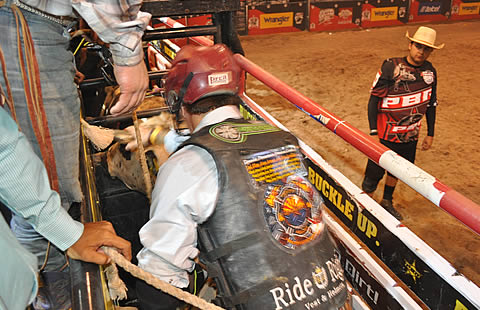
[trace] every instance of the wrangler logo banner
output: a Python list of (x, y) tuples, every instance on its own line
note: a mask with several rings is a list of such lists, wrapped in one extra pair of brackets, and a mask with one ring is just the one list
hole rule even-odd
[(409, 6), (410, 4), (408, 0), (374, 1), (370, 1), (366, 0), (362, 5), (361, 26), (364, 27), (377, 27), (388, 26), (403, 25), (408, 22), (409, 18)]
[(384, 262), (395, 275), (400, 279), (431, 309), (457, 309), (456, 305), (461, 304), (467, 309), (475, 309), (475, 307), (432, 269), (425, 263), (396, 236), (392, 233), (373, 215), (367, 210), (358, 205), (356, 201), (351, 198), (345, 190), (320, 168), (307, 158), (308, 181), (319, 191), (325, 202), (326, 207), (330, 209), (375, 255)]
[(261, 29), (272, 28), (285, 27), (289, 27), (293, 26), (293, 12), (288, 12), (284, 13), (264, 14), (260, 15), (260, 27)]
[(274, 4), (248, 5), (247, 19), (248, 35), (257, 34), (261, 34), (287, 32), (292, 32), (305, 30), (307, 22), (306, 18), (307, 6), (305, 2), (291, 2), (293, 3), (281, 4)]
[(480, 18), (480, 1), (464, 0), (453, 0), (451, 7), (451, 20), (462, 20)]
[(398, 7), (388, 7), (384, 8), (373, 8), (371, 11), (371, 21), (379, 21), (392, 20), (396, 20), (397, 18), (398, 11)]
[(466, 15), (479, 14), (480, 6), (480, 2), (476, 2), (478, 3), (463, 3), (460, 5), (459, 14), (460, 15)]

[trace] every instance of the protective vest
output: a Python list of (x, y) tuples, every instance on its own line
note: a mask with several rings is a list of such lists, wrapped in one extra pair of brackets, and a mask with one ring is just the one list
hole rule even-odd
[(219, 188), (217, 204), (213, 214), (198, 230), (201, 259), (206, 266), (210, 277), (215, 278), (219, 292), (218, 303), (225, 308), (246, 309), (256, 310), (261, 309), (337, 309), (345, 303), (347, 292), (339, 255), (322, 219), (323, 200), (307, 179), (307, 174), (296, 138), (288, 133), (263, 122), (231, 119), (203, 128), (182, 145), (196, 145), (208, 151), (214, 159), (218, 170)]

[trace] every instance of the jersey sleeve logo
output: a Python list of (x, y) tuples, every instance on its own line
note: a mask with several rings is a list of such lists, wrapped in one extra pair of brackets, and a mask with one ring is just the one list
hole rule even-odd
[(434, 73), (432, 71), (428, 70), (421, 72), (421, 75), (426, 84), (430, 84), (429, 85), (433, 83), (435, 79)]

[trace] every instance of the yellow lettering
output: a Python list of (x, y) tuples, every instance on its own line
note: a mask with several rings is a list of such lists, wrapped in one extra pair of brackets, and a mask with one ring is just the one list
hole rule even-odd
[(357, 227), (363, 232), (365, 232), (367, 224), (368, 219), (360, 212), (358, 213), (357, 222)]
[(318, 191), (321, 191), (321, 186), (323, 179), (320, 175), (316, 173), (315, 182), (314, 184)]
[(464, 15), (479, 14), (480, 10), (480, 2), (474, 2), (472, 3), (461, 3), (460, 6), (459, 11), (459, 15)]
[(336, 204), (336, 197), (338, 192), (336, 190), (333, 186), (330, 186), (330, 192), (329, 199), (335, 206)]
[(345, 205), (341, 204), (342, 199), (342, 195), (341, 194), (337, 192), (337, 201), (336, 206), (342, 213), (344, 210), (344, 206)]
[(462, 304), (459, 300), (456, 300), (456, 304), (454, 310), (468, 310), (468, 308)]
[(328, 195), (328, 191), (329, 185), (327, 181), (323, 180), (322, 185), (322, 192), (326, 198), (330, 197)]
[(383, 8), (372, 8), (371, 13), (371, 21), (377, 21), (392, 20), (396, 20), (398, 15), (398, 7), (385, 7)]
[(378, 236), (377, 235), (377, 228), (375, 224), (372, 221), (368, 220), (367, 230), (366, 231), (366, 236), (369, 238)]
[(354, 207), (347, 199), (345, 202), (345, 209), (344, 213), (346, 217), (352, 221), (353, 219), (352, 210), (353, 212)]

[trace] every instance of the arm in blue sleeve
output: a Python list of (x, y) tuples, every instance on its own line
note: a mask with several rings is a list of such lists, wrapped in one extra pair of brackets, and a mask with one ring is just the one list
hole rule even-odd
[(0, 107), (0, 201), (17, 214), (25, 218), (35, 229), (39, 233), (62, 250), (66, 250), (78, 240), (83, 232), (83, 224), (73, 220), (61, 206), (59, 195), (50, 188), (47, 173), (42, 161), (36, 156), (24, 135), (18, 131), (17, 125), (4, 109)]

